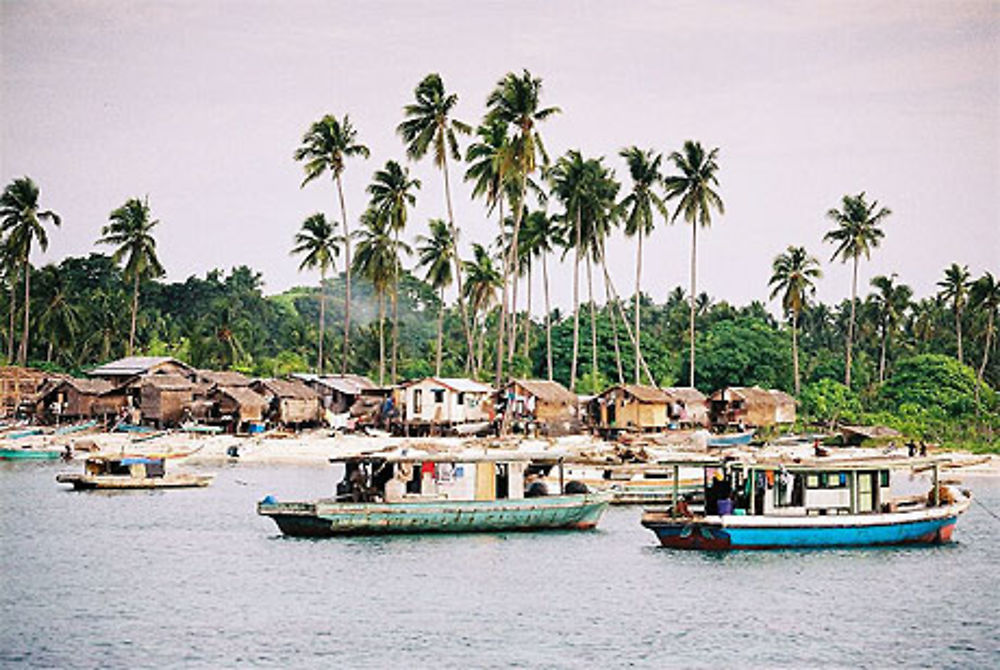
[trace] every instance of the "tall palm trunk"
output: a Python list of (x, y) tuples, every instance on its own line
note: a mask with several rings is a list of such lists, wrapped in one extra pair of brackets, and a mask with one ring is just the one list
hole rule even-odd
[(30, 275), (31, 269), (26, 253), (24, 263), (24, 270), (25, 276), (24, 285), (25, 289), (24, 294), (24, 317), (19, 357), (20, 363), (23, 367), (27, 363), (29, 335), (30, 301)]
[(341, 373), (346, 375), (350, 348), (351, 295), (351, 252), (350, 235), (341, 178), (337, 173), (336, 181), (340, 206), (342, 213), (342, 221), (344, 233), (345, 265), (345, 304), (343, 353), (341, 367)]
[[(624, 384), (624, 374), (623, 365), (617, 330), (617, 322), (614, 316), (615, 303), (613, 302), (606, 268), (606, 264), (602, 256), (602, 266), (605, 272), (604, 284), (606, 299), (606, 308), (609, 313), (612, 328), (613, 344), (616, 362), (618, 384)], [(637, 370), (639, 362), (637, 357), (636, 362)], [(636, 378), (638, 384), (638, 372)]]
[[(994, 327), (994, 312), (990, 308), (987, 319), (986, 337), (982, 360), (977, 373), (978, 382), (982, 383), (985, 371), (988, 361), (989, 353), (992, 343), (992, 339)], [(978, 384), (977, 386), (977, 395), (978, 393)]]
[[(523, 209), (524, 191), (526, 187), (526, 173), (522, 168), (521, 175), (521, 186), (514, 214), (514, 226), (510, 251), (506, 254), (505, 263), (505, 279), (503, 285), (501, 312), (498, 328), (497, 354), (495, 380), (495, 384), (498, 389), (503, 385), (504, 369), (503, 363), (505, 331), (508, 312), (508, 278), (513, 278), (516, 292), (516, 275), (517, 251), (519, 231)], [(500, 198), (501, 205), (503, 197), (503, 188), (501, 179)], [(501, 232), (503, 224), (503, 219), (501, 213)]]
[(325, 313), (325, 270), (321, 271), (320, 296), (319, 336), (318, 349), (317, 371), (319, 375), (323, 375), (324, 371), (324, 345)]
[(961, 310), (956, 304), (955, 318), (957, 341), (957, 347), (958, 359), (960, 363), (963, 363), (963, 347), (961, 323)]
[(379, 386), (384, 388), (385, 356), (384, 331), (384, 323), (385, 319), (384, 314), (384, 291), (379, 289), (378, 293), (379, 335)]
[(395, 230), (394, 248), (394, 252), (396, 256), (396, 261), (394, 269), (394, 285), (392, 299), (393, 321), (392, 338), (393, 336), (391, 355), (391, 378), (394, 386), (397, 382), (397, 373), (398, 329), (398, 296), (400, 276), (399, 269), (400, 269), (398, 257), (399, 251), (398, 240), (399, 232)]
[(435, 376), (439, 377), (441, 375), (442, 357), (443, 327), (444, 308), (445, 304), (444, 299), (444, 287), (442, 286), (440, 290), (440, 301), (438, 319), (436, 355), (435, 372)]
[(576, 378), (577, 374), (577, 360), (579, 349), (579, 311), (580, 307), (579, 296), (579, 266), (581, 250), (581, 228), (580, 213), (577, 209), (576, 218), (575, 250), (574, 271), (573, 296), (574, 304), (574, 322), (573, 349), (571, 363), (570, 390), (575, 391)]
[[(508, 339), (507, 348), (508, 364), (512, 363), (516, 349), (516, 339), (518, 315), (517, 307), (518, 305), (518, 290), (520, 282), (519, 269), (516, 265), (511, 266), (512, 290), (512, 294), (509, 326), (507, 335)], [(519, 258), (514, 258), (516, 263)], [(515, 257), (517, 256), (515, 251)]]
[[(635, 346), (636, 342), (632, 328), (622, 306), (622, 302), (614, 286), (613, 282), (607, 269), (606, 260), (602, 259), (603, 272), (605, 280), (610, 290), (618, 311), (619, 317), (624, 325), (627, 334), (632, 345)], [(640, 361), (642, 368), (645, 373), (650, 387), (655, 385), (654, 379), (643, 356), (640, 355)]]
[(10, 276), (10, 293), (9, 316), (9, 325), (7, 347), (7, 358), (8, 364), (13, 364), (15, 357), (14, 347), (16, 324), (16, 296), (17, 290), (16, 271)]
[(855, 254), (853, 261), (852, 290), (850, 315), (846, 345), (845, 387), (851, 388), (852, 351), (856, 308), (857, 279), (858, 267), (858, 258)]
[(127, 356), (133, 356), (135, 336), (139, 289), (139, 274), (137, 271), (134, 277), (133, 294), (131, 320), (129, 342)]
[(798, 397), (800, 393), (800, 378), (799, 361), (797, 339), (797, 332), (798, 312), (793, 310), (792, 317), (792, 333), (793, 355), (794, 387), (796, 396)]
[(531, 263), (527, 267), (526, 308), (526, 312), (524, 322), (524, 357), (530, 361), (530, 337), (531, 325), (532, 289), (532, 278)]
[(586, 262), (588, 283), (588, 296), (590, 304), (590, 309), (592, 356), (592, 370), (591, 393), (597, 393), (598, 368), (597, 359), (596, 309), (596, 307), (593, 295), (592, 264), (589, 253), (586, 258)]
[(879, 383), (884, 382), (884, 376), (886, 360), (886, 354), (888, 338), (888, 325), (886, 322), (883, 326), (880, 351), (879, 372)]
[(689, 334), (689, 355), (690, 359), (689, 372), (689, 387), (695, 388), (695, 327), (696, 295), (696, 241), (697, 221), (692, 221), (692, 241), (691, 264), (690, 272), (691, 274), (691, 284)]
[(637, 386), (640, 382), (640, 353), (641, 341), (640, 298), (642, 255), (642, 250), (643, 232), (641, 223), (637, 232), (638, 239), (637, 246), (636, 271), (635, 306), (634, 320), (635, 344), (635, 383)]
[(553, 381), (553, 363), (552, 350), (551, 327), (551, 319), (549, 293), (549, 282), (547, 268), (547, 253), (542, 254), (545, 309), (546, 342), (547, 354), (547, 372), (549, 381)]
[(473, 333), (464, 299), (461, 261), (457, 247), (457, 232), (455, 227), (450, 190), (450, 183), (447, 159), (447, 150), (443, 154), (443, 164), (442, 168), (448, 216), (449, 228), (451, 235), (451, 243), (457, 282), (458, 299), (463, 329), (466, 339), (468, 352), (465, 367), (466, 373), (471, 369), (473, 362)]

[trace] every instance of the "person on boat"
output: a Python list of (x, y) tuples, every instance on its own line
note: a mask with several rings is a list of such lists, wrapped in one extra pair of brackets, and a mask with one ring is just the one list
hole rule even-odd
[(686, 495), (680, 497), (676, 505), (676, 511), (677, 515), (687, 518), (693, 518), (694, 515), (689, 506)]

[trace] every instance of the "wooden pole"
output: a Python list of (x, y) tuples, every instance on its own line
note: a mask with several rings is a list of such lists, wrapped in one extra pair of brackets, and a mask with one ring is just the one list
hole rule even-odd
[(679, 498), (679, 466), (675, 464), (673, 467), (673, 479), (672, 502), (672, 516), (676, 519), (676, 511)]
[(755, 486), (754, 469), (748, 469), (747, 472), (748, 479), (750, 483), (750, 488), (747, 513), (749, 515), (754, 515), (755, 505)]
[(563, 458), (560, 458), (558, 462), (559, 475), (559, 479), (560, 495), (565, 494), (564, 479), (564, 469)]
[(935, 462), (933, 466), (932, 485), (933, 483), (932, 496), (933, 506), (937, 507), (940, 503), (939, 487), (940, 467), (940, 463)]

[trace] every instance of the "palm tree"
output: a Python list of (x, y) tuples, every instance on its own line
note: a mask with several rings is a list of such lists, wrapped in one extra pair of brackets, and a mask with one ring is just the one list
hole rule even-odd
[(955, 325), (957, 341), (957, 354), (959, 362), (963, 363), (962, 320), (962, 314), (966, 305), (970, 284), (970, 274), (967, 266), (960, 266), (956, 263), (952, 263), (950, 267), (945, 270), (945, 278), (936, 284), (942, 289), (939, 293), (940, 297), (951, 302), (955, 318)]
[(628, 237), (637, 236), (635, 305), (634, 320), (635, 345), (635, 383), (640, 384), (640, 322), (641, 273), (642, 263), (642, 247), (643, 237), (652, 233), (655, 224), (653, 210), (657, 211), (664, 220), (669, 220), (666, 206), (663, 199), (652, 189), (664, 178), (660, 172), (662, 154), (654, 154), (653, 150), (643, 151), (635, 146), (621, 150), (619, 155), (625, 159), (628, 165), (633, 184), (631, 192), (623, 200), (620, 205), (625, 211), (625, 232)]
[(858, 261), (862, 255), (869, 260), (872, 248), (877, 248), (885, 233), (878, 226), (886, 218), (891, 215), (891, 210), (885, 207), (879, 208), (877, 200), (867, 204), (864, 191), (855, 196), (847, 195), (843, 196), (841, 209), (831, 208), (826, 216), (838, 226), (825, 234), (823, 240), (835, 243), (837, 247), (830, 260), (839, 258), (846, 263), (850, 258), (853, 262), (851, 305), (846, 342), (845, 386), (851, 387), (852, 352), (856, 314)]
[[(541, 104), (542, 80), (534, 77), (525, 69), (521, 74), (507, 73), (487, 98), (487, 119), (509, 125), (513, 130), (510, 147), (510, 161), (513, 177), (516, 183), (516, 201), (513, 205), (514, 226), (510, 257), (505, 259), (505, 275), (510, 276), (516, 264), (515, 256), (519, 249), (518, 240), (529, 176), (534, 172), (539, 162), (546, 164), (548, 160), (540, 134), (536, 131), (536, 124), (561, 111), (558, 107), (543, 108)], [(504, 337), (508, 306), (507, 295), (507, 282), (503, 284), (496, 367), (496, 384), (499, 389), (503, 379), (503, 359)]]
[(67, 283), (64, 271), (57, 265), (46, 265), (41, 272), (41, 284), (45, 290), (45, 306), (38, 320), (37, 331), (44, 336), (47, 343), (46, 362), (52, 362), (54, 353), (58, 352), (62, 358), (74, 348), (74, 341), (79, 331), (80, 317), (80, 308), (70, 294), (70, 288)]
[[(456, 134), (468, 134), (472, 131), (469, 125), (450, 117), (453, 109), (459, 100), (457, 94), (447, 94), (439, 73), (430, 73), (418, 84), (414, 93), (417, 102), (404, 106), (405, 120), (396, 128), (407, 146), (407, 156), (413, 160), (421, 160), (433, 146), (433, 162), (442, 171), (451, 243), (457, 244), (458, 237), (453, 213), (448, 166), (449, 156), (456, 161), (461, 160)], [(463, 326), (471, 359), (472, 353), (472, 337), (464, 298), (459, 254), (456, 246), (448, 256), (455, 265), (454, 276), (457, 280), (458, 299)]]
[[(435, 371), (436, 377), (441, 375), (443, 335), (443, 319), (445, 306), (444, 291), (453, 281), (453, 261), (455, 256), (457, 231), (452, 226), (440, 219), (429, 220), (430, 236), (417, 236), (419, 246), (417, 250), (419, 255), (418, 266), (426, 269), (425, 279), (432, 288), (438, 291), (440, 302), (438, 314)], [(464, 324), (467, 330), (469, 325)], [(463, 323), (465, 318), (463, 313)], [(471, 346), (469, 351), (471, 356)]]
[(398, 259), (397, 250), (389, 220), (370, 208), (361, 216), (361, 227), (355, 234), (359, 241), (357, 247), (353, 270), (371, 282), (378, 297), (379, 335), (379, 385), (384, 386), (385, 358), (384, 329), (385, 313), (385, 295), (389, 287), (398, 275), (397, 269)]
[[(466, 275), (465, 291), (469, 300), (474, 322), (481, 312), (483, 321), (479, 334), (478, 354), (474, 371), (477, 376), (483, 364), (483, 343), (485, 336), (486, 319), (489, 311), (495, 303), (497, 291), (504, 283), (504, 276), (496, 268), (488, 251), (483, 245), (476, 243), (473, 247), (473, 260), (464, 262), (464, 268)], [(502, 337), (503, 333), (499, 330), (498, 337)]]
[(7, 364), (13, 364), (15, 358), (14, 347), (16, 324), (16, 300), (17, 278), (20, 261), (19, 253), (8, 237), (0, 240), (0, 267), (2, 267), (4, 278), (7, 284), (9, 292), (9, 325), (7, 335)]
[(344, 342), (341, 372), (346, 374), (349, 351), (351, 308), (351, 279), (352, 265), (350, 240), (351, 236), (348, 227), (348, 220), (342, 186), (342, 175), (345, 169), (345, 160), (356, 155), (368, 159), (370, 149), (357, 141), (357, 132), (351, 124), (346, 114), (341, 122), (332, 115), (326, 115), (312, 125), (302, 138), (302, 145), (294, 152), (294, 160), (305, 161), (304, 168), (306, 176), (300, 186), (303, 187), (329, 170), (336, 184), (342, 218), (344, 248), (345, 254), (345, 299)]
[(818, 260), (807, 253), (804, 247), (789, 246), (785, 252), (774, 259), (772, 268), (773, 272), (768, 284), (772, 289), (770, 296), (771, 300), (781, 294), (783, 310), (791, 316), (792, 328), (793, 360), (795, 392), (797, 397), (800, 392), (800, 380), (797, 331), (799, 318), (808, 296), (815, 294), (814, 280), (822, 276)]
[(335, 267), (335, 259), (340, 253), (340, 244), (342, 240), (335, 232), (333, 224), (322, 213), (316, 212), (303, 221), (300, 231), (295, 235), (293, 248), (290, 254), (304, 256), (298, 270), (320, 270), (320, 285), (319, 289), (320, 301), (317, 373), (322, 375), (324, 371), (325, 292), (325, 280), (328, 272)]
[[(376, 172), (367, 190), (371, 198), (370, 206), (380, 218), (384, 218), (392, 231), (397, 257), (400, 249), (399, 235), (405, 228), (408, 217), (407, 207), (415, 206), (416, 198), (413, 192), (421, 187), (420, 179), (410, 178), (408, 168), (403, 168), (395, 161), (389, 160), (384, 168)], [(396, 274), (393, 279), (392, 309), (393, 313), (393, 339), (391, 361), (391, 378), (394, 385), (397, 381), (398, 317), (398, 297), (400, 266), (396, 263)]]
[(159, 224), (159, 220), (151, 219), (148, 197), (143, 200), (132, 198), (110, 213), (109, 219), (110, 223), (102, 228), (102, 236), (96, 243), (117, 246), (112, 255), (112, 260), (118, 264), (125, 258), (124, 277), (133, 281), (133, 293), (130, 332), (127, 355), (132, 356), (134, 348), (140, 281), (144, 279), (163, 276), (164, 270), (156, 254), (156, 242), (151, 231)]
[(977, 384), (976, 395), (978, 400), (979, 388), (983, 379), (993, 341), (996, 317), (1000, 304), (1000, 282), (988, 271), (972, 284), (970, 291), (970, 304), (977, 310), (985, 314), (987, 320), (985, 332), (985, 338), (982, 361), (977, 372), (977, 379), (981, 383)]
[(725, 213), (724, 203), (712, 186), (718, 186), (716, 174), (718, 170), (717, 157), (720, 149), (714, 148), (706, 154), (700, 143), (689, 140), (684, 143), (682, 152), (674, 152), (668, 157), (680, 174), (666, 177), (664, 181), (667, 198), (680, 197), (672, 219), (683, 213), (684, 218), (692, 227), (691, 274), (689, 340), (690, 353), (689, 386), (695, 387), (695, 336), (696, 290), (696, 234), (698, 226), (710, 227), (712, 208), (721, 215)]
[[(543, 210), (535, 210), (530, 212), (525, 216), (524, 223), (525, 248), (530, 256), (541, 258), (542, 265), (545, 309), (546, 349), (547, 377), (549, 381), (553, 381), (553, 367), (551, 325), (551, 312), (549, 290), (549, 278), (547, 266), (547, 259), (550, 253), (557, 247), (562, 245), (561, 231), (555, 218)], [(528, 345), (524, 354), (528, 356)]]
[(37, 186), (28, 176), (16, 179), (6, 186), (0, 198), (0, 234), (6, 235), (10, 250), (18, 259), (24, 273), (24, 311), (22, 336), (19, 353), (20, 365), (26, 365), (28, 352), (30, 309), (30, 256), (32, 244), (37, 241), (39, 247), (43, 252), (48, 248), (48, 236), (43, 222), (49, 222), (58, 227), (61, 223), (61, 219), (56, 213), (49, 210), (40, 211), (38, 202), (39, 190)]
[(879, 291), (873, 297), (873, 304), (876, 310), (878, 321), (881, 331), (881, 337), (879, 371), (879, 384), (885, 380), (886, 355), (889, 339), (902, 320), (906, 310), (911, 306), (912, 290), (908, 285), (895, 285), (896, 274), (889, 277), (881, 276), (874, 277), (869, 283)]

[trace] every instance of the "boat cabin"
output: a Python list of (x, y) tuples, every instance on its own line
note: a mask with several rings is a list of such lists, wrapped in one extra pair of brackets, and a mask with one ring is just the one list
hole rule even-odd
[(138, 456), (118, 457), (95, 456), (86, 460), (84, 469), (86, 474), (92, 476), (117, 476), (137, 478), (162, 478), (165, 474), (164, 459)]

